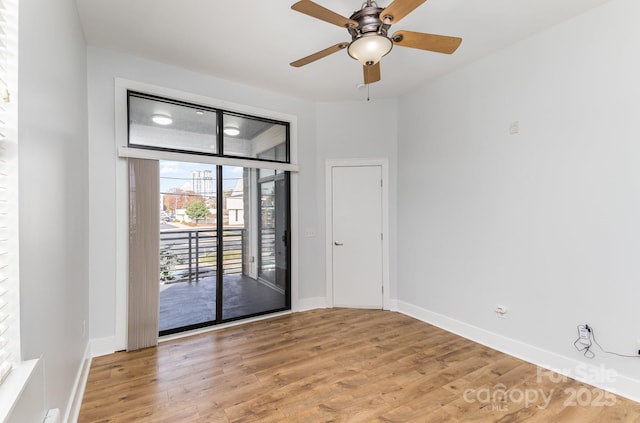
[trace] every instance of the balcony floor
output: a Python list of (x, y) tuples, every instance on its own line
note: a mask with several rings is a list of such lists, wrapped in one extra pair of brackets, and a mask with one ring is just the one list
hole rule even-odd
[[(216, 320), (216, 279), (214, 275), (192, 282), (183, 282), (161, 285), (160, 300), (160, 313), (159, 330), (162, 331)], [(245, 275), (224, 275), (223, 280), (223, 319), (229, 319), (254, 314), (271, 310), (283, 309), (286, 305), (286, 300), (284, 294)]]

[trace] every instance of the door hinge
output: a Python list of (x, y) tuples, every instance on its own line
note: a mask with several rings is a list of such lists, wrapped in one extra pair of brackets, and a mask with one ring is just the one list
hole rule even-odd
[(383, 240), (383, 233), (381, 233), (381, 240)]
[(382, 188), (383, 186), (383, 181), (381, 178), (380, 185)]

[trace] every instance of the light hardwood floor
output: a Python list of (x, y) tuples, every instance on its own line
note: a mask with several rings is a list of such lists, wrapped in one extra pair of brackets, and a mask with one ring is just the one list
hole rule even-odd
[(527, 363), (398, 313), (371, 310), (323, 309), (283, 316), (162, 343), (158, 347), (130, 353), (116, 353), (93, 360), (78, 422), (445, 422), (615, 422), (640, 422), (640, 404), (614, 396), (569, 379), (559, 382), (557, 377)]

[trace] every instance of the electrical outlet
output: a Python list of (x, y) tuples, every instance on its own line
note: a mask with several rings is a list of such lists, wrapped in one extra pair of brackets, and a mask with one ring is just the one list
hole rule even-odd
[(583, 325), (578, 325), (579, 342), (584, 345), (587, 346), (591, 346), (591, 335), (587, 324)]

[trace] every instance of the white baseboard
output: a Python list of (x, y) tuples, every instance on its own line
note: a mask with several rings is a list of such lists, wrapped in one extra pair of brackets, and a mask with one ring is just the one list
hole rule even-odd
[(326, 297), (314, 297), (312, 298), (308, 298), (298, 299), (297, 303), (293, 311), (298, 312), (316, 309), (324, 308), (328, 308), (328, 303)]
[(396, 299), (388, 299), (385, 301), (384, 308), (385, 310), (394, 311), (398, 311), (398, 300)]
[[(326, 297), (314, 297), (312, 298), (299, 299), (295, 306), (293, 311), (298, 312), (306, 311), (315, 309), (328, 308), (332, 308), (329, 301)], [(394, 311), (398, 311), (398, 301), (395, 299), (385, 299), (383, 307), (384, 310)], [(353, 306), (353, 308), (360, 308), (357, 306)]]
[(506, 337), (426, 309), (401, 301), (397, 301), (398, 311), (404, 314), (494, 349), (526, 361), (543, 369), (552, 370), (557, 373), (578, 380), (640, 403), (640, 381), (618, 374), (611, 376), (612, 368), (598, 367)]
[(90, 353), (91, 357), (97, 357), (106, 355), (114, 353), (114, 352), (123, 350), (125, 348), (118, 344), (117, 338), (114, 336), (101, 338), (90, 340)]
[(91, 365), (92, 358), (91, 353), (91, 342), (89, 342), (86, 347), (82, 362), (82, 364), (77, 373), (73, 389), (66, 411), (63, 422), (68, 423), (73, 423), (77, 422), (88, 377)]

